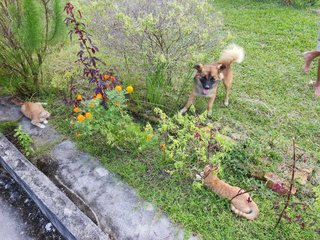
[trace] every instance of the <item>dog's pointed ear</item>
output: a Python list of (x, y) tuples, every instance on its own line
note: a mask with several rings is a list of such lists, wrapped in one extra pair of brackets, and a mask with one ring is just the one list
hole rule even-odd
[(218, 67), (218, 69), (220, 72), (224, 70), (225, 68), (226, 70), (226, 65), (224, 64), (219, 64)]
[(203, 65), (201, 64), (196, 64), (198, 65), (194, 65), (193, 68), (197, 70), (198, 72), (202, 72), (203, 70)]

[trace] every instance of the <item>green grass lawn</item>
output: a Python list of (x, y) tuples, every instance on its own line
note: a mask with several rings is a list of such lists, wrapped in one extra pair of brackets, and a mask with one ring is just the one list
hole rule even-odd
[[(315, 153), (320, 146), (320, 109), (319, 100), (315, 99), (313, 89), (308, 86), (308, 82), (316, 77), (316, 65), (314, 63), (310, 76), (305, 75), (302, 69), (303, 65), (302, 53), (307, 50), (315, 49), (318, 29), (317, 25), (319, 17), (308, 10), (299, 10), (281, 6), (275, 1), (246, 1), (242, 0), (232, 1), (218, 1), (214, 2), (223, 13), (225, 30), (230, 32), (230, 42), (234, 42), (244, 47), (246, 54), (245, 61), (240, 65), (234, 67), (235, 71), (234, 81), (230, 107), (228, 109), (222, 108), (216, 103), (215, 108), (215, 118), (237, 127), (242, 131), (248, 131), (251, 138), (256, 138), (262, 142), (272, 137), (288, 143), (292, 137), (296, 138), (299, 145), (305, 149)], [(217, 102), (222, 102), (223, 91), (219, 93), (220, 97)]]
[[(273, 208), (274, 203), (282, 202), (286, 199), (267, 189), (263, 182), (241, 175), (237, 169), (241, 164), (245, 163), (259, 166), (280, 173), (277, 165), (290, 160), (291, 153), (288, 149), (294, 136), (299, 146), (310, 155), (310, 162), (314, 162), (320, 157), (317, 151), (320, 146), (320, 101), (314, 98), (313, 89), (308, 86), (309, 79), (315, 79), (315, 65), (309, 77), (302, 72), (303, 61), (302, 53), (315, 47), (317, 35), (317, 16), (307, 10), (299, 10), (281, 6), (275, 1), (215, 0), (215, 4), (224, 17), (224, 31), (229, 33), (223, 45), (234, 42), (243, 47), (247, 54), (244, 62), (234, 67), (234, 81), (230, 107), (222, 108), (224, 93), (223, 86), (220, 90), (213, 111), (213, 121), (218, 121), (225, 127), (246, 135), (249, 147), (239, 144), (240, 148), (232, 152), (226, 161), (230, 161), (232, 165), (226, 168), (224, 179), (233, 184), (248, 189), (252, 186), (257, 186), (259, 190), (252, 193), (253, 197), (260, 209), (261, 214), (256, 221), (251, 222), (236, 217), (230, 210), (228, 201), (217, 196), (206, 188), (196, 189), (191, 188), (192, 179), (185, 179), (176, 175), (168, 176), (162, 171), (168, 167), (166, 162), (160, 156), (160, 150), (138, 156), (113, 149), (105, 149), (102, 138), (96, 135), (90, 139), (81, 139), (77, 142), (81, 148), (100, 158), (107, 168), (116, 173), (137, 190), (142, 197), (152, 202), (167, 213), (171, 219), (181, 224), (190, 232), (196, 232), (204, 239), (318, 239), (319, 224), (316, 213), (311, 207), (305, 211), (296, 206), (297, 214), (291, 208), (288, 213), (294, 215), (301, 214), (307, 226), (303, 229), (296, 223), (283, 220), (275, 230), (274, 226), (281, 208)], [(56, 108), (52, 112), (60, 129), (68, 133), (66, 121), (60, 121), (63, 110)], [(293, 199), (297, 201), (312, 204), (312, 198), (299, 192)], [(198, 110), (205, 110), (205, 105), (198, 104), (205, 102), (200, 100), (197, 104)], [(268, 163), (261, 163), (259, 159), (266, 159)], [(217, 55), (222, 50), (222, 46), (217, 49)]]
[[(274, 227), (281, 209), (273, 206), (277, 203), (284, 202), (285, 198), (267, 188), (263, 182), (246, 176), (242, 166), (250, 166), (265, 170), (271, 170), (281, 175), (279, 164), (291, 162), (290, 145), (294, 136), (300, 148), (307, 152), (310, 163), (319, 165), (320, 153), (320, 100), (314, 97), (313, 89), (308, 86), (308, 82), (316, 77), (316, 67), (314, 63), (310, 76), (305, 75), (302, 70), (303, 65), (302, 52), (315, 48), (318, 28), (318, 16), (307, 10), (284, 7), (274, 0), (265, 1), (251, 0), (215, 0), (214, 3), (224, 18), (223, 34), (227, 36), (225, 40), (216, 50), (216, 57), (227, 44), (233, 42), (243, 47), (246, 53), (245, 62), (234, 66), (234, 79), (229, 108), (222, 107), (224, 92), (223, 86), (220, 87), (213, 111), (212, 121), (221, 123), (223, 127), (246, 137), (246, 141), (239, 143), (237, 148), (226, 158), (223, 179), (234, 185), (247, 189), (255, 186), (260, 190), (250, 193), (260, 209), (260, 218), (251, 222), (235, 216), (231, 211), (228, 201), (219, 197), (207, 188), (197, 189), (192, 188), (192, 179), (187, 179), (176, 174), (171, 176), (162, 170), (172, 167), (163, 158), (159, 149), (139, 155), (105, 147), (105, 140), (100, 135), (89, 138), (78, 138), (77, 142), (80, 148), (99, 158), (106, 167), (136, 189), (143, 198), (151, 202), (168, 214), (171, 219), (184, 227), (189, 233), (195, 232), (204, 239), (221, 239), (240, 240), (263, 239), (269, 240), (280, 239), (319, 239), (319, 213), (310, 208), (302, 210), (300, 206), (287, 210), (292, 217), (301, 214), (306, 227), (302, 228), (298, 223), (283, 220), (276, 229)], [(69, 127), (71, 116), (70, 110), (55, 101), (57, 97), (52, 94), (46, 100), (52, 113), (52, 121), (63, 133), (73, 135)], [(309, 191), (309, 195), (299, 191), (292, 200), (312, 205), (314, 196)], [(0, 94), (12, 92), (12, 83), (5, 78), (0, 78), (0, 82), (6, 82), (0, 90)], [(196, 106), (199, 111), (205, 110), (204, 99), (197, 101)], [(179, 106), (168, 106), (174, 109)]]

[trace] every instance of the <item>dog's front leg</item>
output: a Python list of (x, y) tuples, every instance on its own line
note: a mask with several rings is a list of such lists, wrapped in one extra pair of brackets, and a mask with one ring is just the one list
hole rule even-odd
[(196, 97), (197, 96), (193, 93), (191, 93), (191, 94), (186, 105), (179, 111), (181, 114), (184, 114), (188, 109), (194, 101)]
[(217, 88), (215, 88), (212, 95), (209, 100), (208, 103), (207, 110), (207, 114), (210, 115), (212, 114), (212, 110), (213, 104), (215, 100), (217, 92)]

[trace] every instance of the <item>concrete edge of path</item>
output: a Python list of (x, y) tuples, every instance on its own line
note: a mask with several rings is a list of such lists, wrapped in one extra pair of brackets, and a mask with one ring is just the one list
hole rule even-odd
[(0, 163), (21, 186), (38, 206), (43, 213), (66, 239), (79, 240), (98, 240), (111, 239), (107, 235), (92, 222), (84, 213), (80, 211), (78, 207), (63, 193), (41, 172), (18, 151), (13, 144), (9, 142), (7, 138), (0, 134)]

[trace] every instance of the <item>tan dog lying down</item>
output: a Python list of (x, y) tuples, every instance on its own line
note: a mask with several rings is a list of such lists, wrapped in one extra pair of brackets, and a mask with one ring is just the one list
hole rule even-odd
[(204, 169), (204, 174), (203, 179), (205, 184), (216, 193), (220, 196), (231, 200), (231, 209), (234, 213), (238, 215), (246, 218), (249, 220), (253, 220), (258, 217), (259, 213), (259, 209), (255, 202), (251, 199), (250, 195), (240, 188), (232, 186), (219, 179), (218, 177), (214, 175), (212, 166), (208, 165)]
[(45, 110), (42, 106), (42, 103), (36, 102), (37, 103), (29, 102), (21, 102), (15, 99), (12, 99), (12, 103), (13, 101), (16, 105), (21, 106), (21, 109), (20, 109), (24, 116), (25, 116), (30, 119), (31, 119), (31, 124), (32, 124), (40, 128), (45, 128), (45, 126), (46, 125), (43, 125), (48, 123), (47, 118), (49, 118), (50, 114), (49, 112)]

